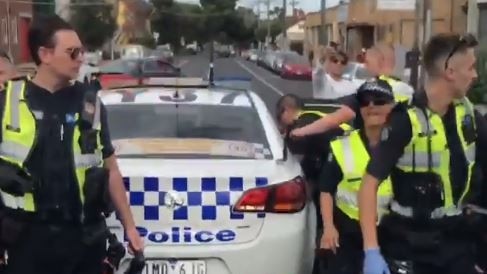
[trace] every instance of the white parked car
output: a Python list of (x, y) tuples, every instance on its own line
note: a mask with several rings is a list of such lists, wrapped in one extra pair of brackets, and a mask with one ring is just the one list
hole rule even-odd
[[(272, 116), (261, 98), (251, 91), (229, 87), (230, 83), (216, 82), (216, 86), (210, 88), (200, 79), (187, 78), (171, 79), (166, 78), (156, 85), (100, 91), (100, 96), (108, 111), (110, 131), (119, 161), (132, 211), (139, 231), (145, 242), (146, 269), (142, 273), (157, 274), (311, 274), (314, 253), (316, 217), (315, 208), (309, 197), (298, 160), (283, 151), (284, 144)], [(113, 217), (108, 220), (109, 228), (121, 239), (125, 239), (121, 223)], [(122, 262), (118, 273), (123, 273), (130, 261), (127, 256)]]

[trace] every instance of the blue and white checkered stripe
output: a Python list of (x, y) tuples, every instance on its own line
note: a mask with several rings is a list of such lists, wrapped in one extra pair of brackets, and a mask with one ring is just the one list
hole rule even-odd
[[(256, 187), (262, 187), (268, 184), (267, 178), (261, 177), (250, 178), (234, 177), (216, 177), (192, 178), (180, 177), (176, 178), (158, 177), (137, 177), (133, 178), (124, 178), (124, 182), (127, 192), (132, 211), (137, 216), (143, 216), (143, 220), (149, 221), (164, 220), (182, 221), (187, 220), (216, 221), (214, 220), (241, 220), (249, 218), (264, 218), (266, 213), (240, 213), (232, 212), (232, 207), (246, 190)], [(168, 191), (176, 191), (183, 199), (183, 206), (177, 209), (171, 209), (165, 206), (164, 202), (165, 196)]]

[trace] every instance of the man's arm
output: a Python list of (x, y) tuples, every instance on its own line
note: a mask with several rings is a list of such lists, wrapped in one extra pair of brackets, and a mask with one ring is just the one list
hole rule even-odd
[(387, 135), (388, 137), (380, 142), (371, 154), (371, 158), (368, 164), (366, 173), (363, 178), (358, 197), (360, 218), (360, 223), (363, 236), (364, 250), (378, 248), (377, 231), (376, 227), (377, 217), (377, 191), (379, 183), (389, 176), (412, 137), (411, 124), (406, 111), (402, 109), (392, 111), (389, 122), (389, 126), (384, 129), (388, 131)]

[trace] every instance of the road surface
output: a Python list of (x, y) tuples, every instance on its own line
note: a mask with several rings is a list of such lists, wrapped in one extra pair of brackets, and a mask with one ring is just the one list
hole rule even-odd
[[(252, 78), (252, 90), (258, 94), (265, 102), (272, 113), (274, 113), (276, 103), (279, 97), (285, 94), (291, 93), (303, 97), (310, 97), (312, 93), (312, 86), (310, 81), (290, 80), (281, 79), (280, 77), (263, 68), (259, 67), (254, 63), (250, 62), (238, 57), (234, 58), (216, 58), (214, 64), (215, 77), (240, 76)], [(208, 73), (209, 65), (209, 59), (207, 53), (194, 56), (181, 56), (175, 63), (179, 65), (186, 76), (195, 77), (202, 77)]]

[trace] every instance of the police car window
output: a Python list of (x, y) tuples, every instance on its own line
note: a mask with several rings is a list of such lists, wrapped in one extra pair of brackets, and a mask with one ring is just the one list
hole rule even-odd
[[(181, 104), (177, 106), (170, 104), (137, 104), (135, 105), (107, 105), (111, 139), (116, 143), (120, 140), (152, 139), (167, 140), (173, 138), (182, 139), (205, 139), (226, 142), (237, 142), (246, 144), (250, 147), (257, 147), (266, 152), (264, 158), (272, 158), (263, 127), (254, 109), (248, 107), (207, 105), (187, 105)], [(223, 153), (216, 155), (209, 153), (204, 157), (211, 158), (250, 158), (254, 156), (236, 156), (231, 153), (227, 154)], [(193, 153), (190, 148), (186, 153), (178, 153), (177, 158), (201, 158), (201, 154)], [(139, 155), (152, 153), (147, 151), (134, 153)], [(158, 152), (159, 156), (167, 157), (166, 153)], [(128, 128), (127, 121), (131, 121)], [(260, 158), (263, 154), (256, 156)]]

